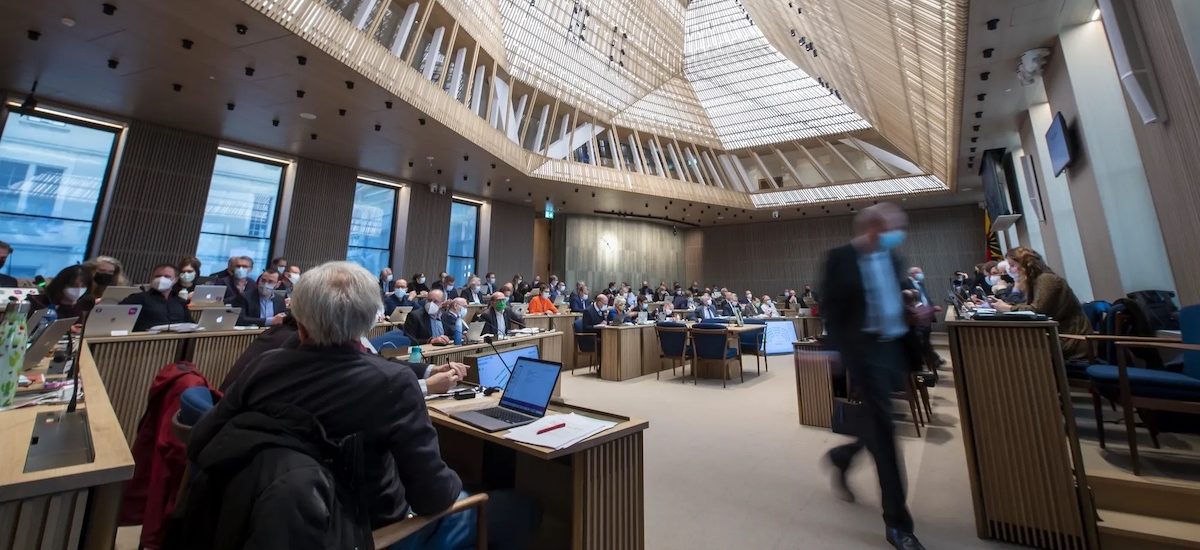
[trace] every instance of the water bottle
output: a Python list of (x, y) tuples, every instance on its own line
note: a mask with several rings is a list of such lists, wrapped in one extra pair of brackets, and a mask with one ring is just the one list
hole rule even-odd
[(52, 324), (58, 320), (58, 315), (54, 306), (49, 306), (38, 327), (34, 327), (31, 331), (35, 332)]
[(422, 351), (420, 345), (414, 345), (410, 347), (409, 363), (418, 363), (422, 362)]
[(457, 346), (462, 345), (463, 341), (462, 337), (463, 335), (463, 321), (460, 319), (455, 322), (455, 329), (453, 333), (453, 343)]

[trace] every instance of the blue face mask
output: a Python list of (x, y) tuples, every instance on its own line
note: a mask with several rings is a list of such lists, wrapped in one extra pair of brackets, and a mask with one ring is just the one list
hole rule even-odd
[(878, 244), (881, 249), (885, 251), (892, 250), (902, 245), (905, 239), (906, 235), (905, 231), (901, 229), (895, 229), (880, 234), (878, 238)]
[(916, 281), (920, 282), (924, 282), (925, 277), (923, 272), (917, 272), (914, 277)]

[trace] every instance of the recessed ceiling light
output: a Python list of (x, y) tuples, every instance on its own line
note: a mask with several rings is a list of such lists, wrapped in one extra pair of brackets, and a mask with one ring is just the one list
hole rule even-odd
[(1102, 14), (1100, 8), (1098, 7), (1093, 10), (1093, 11), (1089, 19), (1091, 21), (1096, 21), (1100, 19)]
[(74, 19), (67, 17), (63, 17), (60, 21), (64, 26), (71, 27), (75, 26), (76, 22)]
[(314, 113), (303, 112), (299, 114), (300, 118), (302, 118), (308, 120), (314, 120), (318, 117)]

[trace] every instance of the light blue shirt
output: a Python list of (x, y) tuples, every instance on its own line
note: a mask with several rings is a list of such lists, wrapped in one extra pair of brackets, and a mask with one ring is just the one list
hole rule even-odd
[(275, 314), (272, 297), (260, 297), (259, 301), (260, 305), (260, 314), (263, 319), (271, 319)]
[(440, 316), (435, 317), (430, 315), (431, 325), (431, 337), (436, 337), (445, 335), (444, 326)]
[(890, 254), (886, 250), (859, 255), (858, 262), (866, 295), (866, 314), (864, 332), (875, 334), (883, 338), (898, 338), (904, 336), (909, 330), (904, 318), (904, 306), (895, 267)]
[(497, 336), (505, 336), (506, 334), (505, 317), (504, 312), (496, 311), (496, 324)]

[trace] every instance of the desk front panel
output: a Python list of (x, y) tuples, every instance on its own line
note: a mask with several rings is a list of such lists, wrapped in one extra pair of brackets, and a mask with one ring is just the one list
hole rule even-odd
[(108, 393), (115, 413), (128, 443), (132, 445), (138, 423), (146, 407), (148, 392), (158, 371), (164, 366), (184, 358), (184, 341), (178, 338), (164, 337), (113, 337), (97, 341), (85, 341), (92, 351), (96, 368)]

